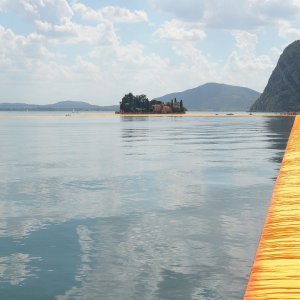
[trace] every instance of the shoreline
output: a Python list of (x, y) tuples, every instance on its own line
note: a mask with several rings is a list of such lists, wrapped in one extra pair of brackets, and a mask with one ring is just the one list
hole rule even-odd
[(152, 114), (115, 114), (115, 112), (91, 112), (69, 113), (65, 114), (60, 112), (49, 114), (51, 113), (46, 113), (36, 114), (29, 112), (21, 113), (12, 113), (4, 114), (0, 112), (0, 119), (26, 118), (91, 118), (104, 117), (125, 118), (134, 117), (138, 118), (165, 117), (201, 117), (296, 117), (292, 114), (278, 113), (243, 113), (239, 112), (235, 113), (230, 113), (222, 112), (218, 113), (198, 112), (193, 113), (191, 112), (183, 114)]

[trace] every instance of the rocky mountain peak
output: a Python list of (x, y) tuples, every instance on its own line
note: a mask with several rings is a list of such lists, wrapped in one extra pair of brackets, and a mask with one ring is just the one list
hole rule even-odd
[(270, 77), (267, 85), (264, 91), (251, 108), (251, 111), (274, 112), (296, 111), (300, 111), (300, 39), (291, 44), (284, 50), (279, 59), (276, 67)]

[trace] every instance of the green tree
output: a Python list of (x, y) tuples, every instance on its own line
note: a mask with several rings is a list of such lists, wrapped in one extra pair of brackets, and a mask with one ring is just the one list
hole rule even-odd
[(162, 101), (161, 101), (154, 99), (150, 101), (150, 105), (161, 104), (162, 104)]
[(135, 108), (135, 97), (132, 93), (128, 93), (123, 97), (120, 105), (120, 109), (124, 111), (125, 112), (134, 112)]
[(145, 112), (149, 112), (150, 107), (149, 102), (149, 101), (146, 95), (142, 94), (143, 95), (138, 95), (136, 96), (137, 106), (138, 111)]
[(120, 111), (127, 112), (149, 112), (150, 110), (150, 104), (148, 99), (146, 95), (142, 94), (143, 95), (137, 95), (135, 96), (131, 93), (125, 95), (120, 103)]

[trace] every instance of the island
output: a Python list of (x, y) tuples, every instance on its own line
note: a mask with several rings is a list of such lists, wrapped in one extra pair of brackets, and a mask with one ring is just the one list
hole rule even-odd
[(120, 110), (115, 113), (122, 114), (184, 114), (187, 110), (183, 105), (183, 100), (178, 101), (176, 98), (170, 100), (169, 102), (165, 103), (161, 101), (154, 99), (150, 101), (149, 100), (146, 95), (142, 94), (143, 95), (134, 95), (131, 93), (127, 93), (122, 99), (120, 103)]

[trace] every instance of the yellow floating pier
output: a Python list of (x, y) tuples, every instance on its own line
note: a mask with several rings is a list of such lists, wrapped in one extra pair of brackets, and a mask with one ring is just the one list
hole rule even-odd
[(250, 276), (247, 288), (244, 296), (244, 300), (255, 299), (300, 299), (300, 116), (297, 116), (293, 126), (283, 160), (274, 189), (269, 209)]

